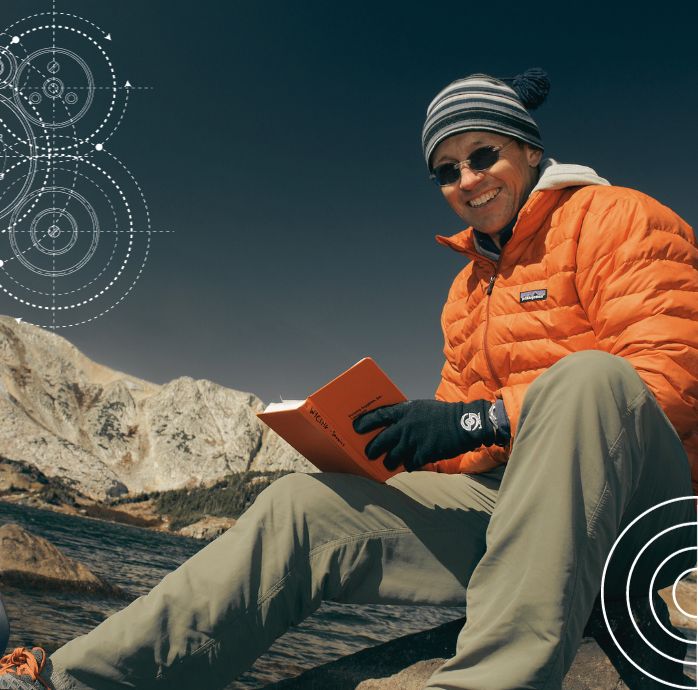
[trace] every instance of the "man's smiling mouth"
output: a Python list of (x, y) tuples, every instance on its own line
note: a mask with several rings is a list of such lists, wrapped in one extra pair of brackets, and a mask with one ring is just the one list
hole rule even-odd
[(467, 202), (469, 206), (476, 208), (484, 205), (493, 199), (498, 195), (502, 188), (496, 188), (498, 189), (491, 190), (483, 194), (478, 197)]

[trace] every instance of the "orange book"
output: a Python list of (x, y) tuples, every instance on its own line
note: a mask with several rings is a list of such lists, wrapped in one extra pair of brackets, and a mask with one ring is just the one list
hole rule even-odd
[(256, 415), (321, 471), (351, 473), (367, 477), (382, 482), (405, 469), (402, 465), (394, 471), (387, 470), (383, 464), (384, 455), (374, 460), (367, 459), (364, 450), (369, 441), (381, 432), (383, 428), (364, 434), (356, 434), (352, 425), (354, 419), (372, 409), (405, 401), (405, 397), (371, 357), (366, 357), (302, 401), (296, 400), (270, 404)]

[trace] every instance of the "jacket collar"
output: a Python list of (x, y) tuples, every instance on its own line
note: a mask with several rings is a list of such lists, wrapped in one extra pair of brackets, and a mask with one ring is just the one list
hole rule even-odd
[[(569, 187), (593, 185), (610, 185), (607, 180), (597, 175), (592, 168), (580, 165), (559, 163), (550, 157), (541, 162), (539, 179), (514, 221), (502, 231), (502, 247), (514, 238), (521, 239), (526, 236), (540, 224), (534, 221), (541, 221), (559, 200), (563, 190)], [(499, 251), (488, 236), (477, 231), (471, 226), (451, 236), (435, 235), (437, 242), (467, 255), (473, 259), (483, 258), (496, 263), (499, 258)]]

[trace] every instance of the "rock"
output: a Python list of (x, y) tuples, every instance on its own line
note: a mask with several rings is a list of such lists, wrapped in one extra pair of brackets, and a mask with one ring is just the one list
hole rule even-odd
[(409, 666), (398, 673), (386, 678), (365, 680), (356, 685), (356, 690), (381, 690), (385, 689), (416, 690), (422, 690), (427, 681), (431, 676), (444, 662), (446, 658), (437, 658), (417, 662)]
[(19, 586), (32, 586), (50, 589), (62, 589), (79, 591), (125, 599), (128, 598), (127, 593), (97, 576), (84, 565), (66, 556), (44, 538), (32, 534), (15, 523), (0, 525), (0, 581)]
[[(264, 690), (319, 690), (331, 687), (335, 690), (422, 690), (433, 673), (449, 658), (455, 654), (456, 639), (466, 620), (461, 618), (433, 629), (408, 635), (350, 655), (307, 671), (295, 677), (265, 686)], [(599, 608), (595, 607), (574, 661), (563, 682), (562, 690), (639, 690), (656, 686), (627, 662), (610, 640)], [(676, 677), (668, 678), (660, 671), (656, 676), (678, 684), (674, 687), (695, 687), (695, 682), (688, 678), (678, 681)], [(693, 605), (687, 612), (695, 611), (696, 583), (681, 581), (680, 586), (685, 584), (692, 587)], [(660, 591), (663, 599), (671, 598), (671, 589)], [(670, 610), (672, 625), (683, 625)], [(680, 675), (681, 671), (674, 663), (672, 670)], [(684, 592), (690, 600), (691, 589)]]
[(204, 540), (212, 540), (221, 535), (231, 527), (236, 524), (237, 520), (226, 517), (217, 517), (207, 516), (202, 519), (192, 524), (179, 529), (177, 533), (187, 537)]
[(48, 483), (48, 479), (36, 468), (26, 463), (16, 462), (0, 457), (0, 495), (10, 494), (19, 492), (28, 493), (37, 493), (42, 491)]
[[(443, 625), (433, 630), (406, 636), (354, 654), (305, 672), (296, 677), (265, 686), (263, 690), (324, 690), (330, 686), (335, 690), (422, 690), (431, 676), (455, 651), (455, 640), (465, 620), (461, 619)], [(584, 638), (574, 662), (563, 683), (562, 690), (629, 690), (610, 661), (592, 638)], [(420, 656), (430, 656), (418, 661), (408, 661)]]
[[(562, 690), (628, 690), (628, 686), (623, 683), (614, 667), (592, 638), (584, 638), (573, 663), (563, 683)], [(421, 690), (434, 672), (445, 662), (447, 658), (437, 658), (417, 662), (387, 678), (363, 680), (355, 686), (355, 690)]]
[(676, 603), (670, 587), (659, 592), (666, 603), (668, 607), (672, 624), (677, 627), (688, 629), (696, 630), (696, 606), (697, 598), (695, 572), (689, 575), (684, 579), (677, 583), (675, 592), (676, 598)]
[[(330, 687), (334, 690), (354, 690), (360, 686), (364, 690), (374, 687), (389, 687), (402, 690), (409, 688), (422, 688), (429, 677), (455, 650), (455, 640), (464, 623), (462, 618), (426, 631), (410, 634), (368, 649), (363, 650), (309, 670), (295, 677), (265, 686), (264, 690), (323, 690)], [(395, 679), (402, 674), (397, 682), (406, 685), (395, 685)], [(392, 685), (377, 685), (388, 682)]]
[(312, 472), (318, 471), (255, 416), (265, 405), (255, 395), (226, 388), (209, 381), (182, 377), (160, 386), (92, 362), (62, 337), (34, 326), (0, 315), (0, 456), (34, 465), (48, 477), (61, 477), (89, 498), (101, 501), (128, 493), (136, 494), (196, 486), (221, 479), (228, 474), (252, 469)]

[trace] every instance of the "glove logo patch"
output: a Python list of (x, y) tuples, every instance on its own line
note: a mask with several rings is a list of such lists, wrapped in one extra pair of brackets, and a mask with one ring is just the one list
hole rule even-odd
[(469, 412), (464, 414), (461, 418), (460, 423), (463, 428), (467, 431), (470, 432), (477, 430), (482, 429), (482, 423), (480, 413)]

